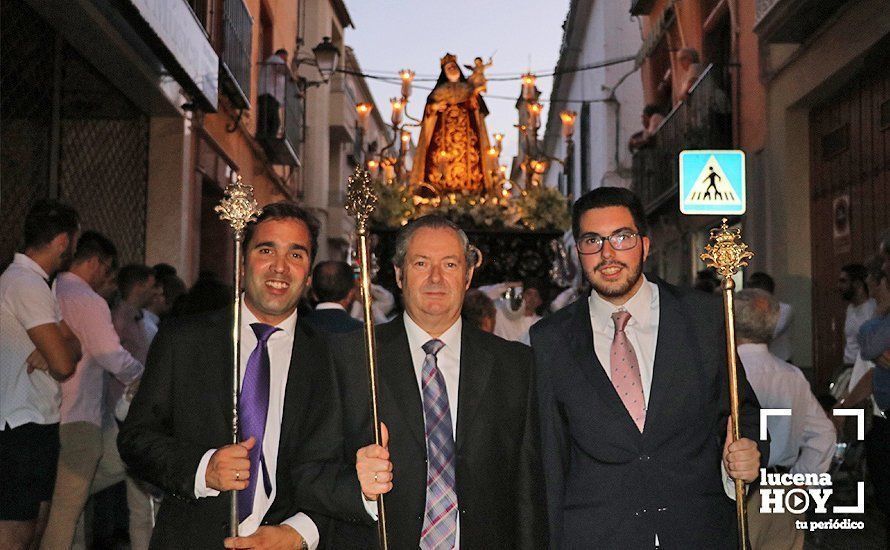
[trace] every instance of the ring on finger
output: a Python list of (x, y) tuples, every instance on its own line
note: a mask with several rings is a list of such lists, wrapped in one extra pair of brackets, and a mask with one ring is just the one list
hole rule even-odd
[(376, 471), (374, 474), (374, 482), (378, 482), (379, 481), (378, 478), (378, 474)]
[(236, 481), (240, 481), (240, 471), (236, 470), (235, 473), (235, 479)]

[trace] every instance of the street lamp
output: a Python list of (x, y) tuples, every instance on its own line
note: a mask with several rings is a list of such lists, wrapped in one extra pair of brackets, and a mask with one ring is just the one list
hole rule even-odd
[(312, 49), (316, 62), (317, 67), (323, 82), (327, 83), (336, 68), (339, 55), (339, 50), (331, 41), (330, 37), (324, 36), (322, 42)]
[(354, 105), (358, 116), (358, 123), (362, 129), (366, 128), (368, 117), (373, 109), (373, 104), (369, 102), (361, 102)]

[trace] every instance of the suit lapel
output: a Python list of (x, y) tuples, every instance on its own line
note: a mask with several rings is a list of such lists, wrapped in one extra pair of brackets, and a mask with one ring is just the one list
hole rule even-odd
[(232, 354), (232, 319), (230, 315), (221, 314), (210, 322), (205, 333), (206, 337), (200, 338), (195, 353), (196, 360), (203, 375), (195, 379), (203, 382), (195, 389), (203, 393), (209, 390), (209, 395), (215, 396), (213, 402), (218, 409), (211, 414), (207, 414), (207, 418), (222, 419), (222, 423), (217, 425), (229, 434), (227, 439), (231, 439), (230, 430), (232, 415), (232, 375), (233, 371)]
[(570, 325), (566, 333), (569, 337), (572, 354), (576, 365), (595, 389), (599, 397), (600, 402), (604, 404), (616, 419), (624, 425), (625, 431), (630, 432), (638, 436), (640, 433), (617, 393), (595, 351), (593, 330), (591, 324), (590, 312), (588, 299), (582, 298), (571, 305), (574, 309), (573, 314), (569, 321)]
[(286, 385), (284, 402), (282, 408), (281, 431), (279, 442), (279, 452), (284, 448), (290, 434), (295, 430), (303, 410), (307, 404), (307, 399), (301, 398), (307, 392), (303, 391), (306, 381), (300, 374), (302, 364), (315, 364), (319, 361), (325, 361), (325, 358), (317, 356), (317, 347), (312, 345), (312, 340), (305, 327), (305, 321), (298, 317), (296, 325), (291, 356)]
[(693, 363), (696, 352), (689, 347), (695, 345), (695, 339), (690, 337), (691, 328), (687, 324), (683, 307), (679, 301), (665, 286), (661, 281), (655, 280), (658, 285), (659, 299), (659, 323), (649, 402), (644, 433), (657, 433), (657, 428), (664, 423), (670, 409), (670, 397), (676, 398), (680, 397), (677, 387), (682, 385), (681, 375), (689, 371), (683, 367)]
[(387, 400), (396, 404), (394, 408), (400, 411), (418, 443), (426, 449), (423, 414), (421, 397), (413, 364), (403, 318), (400, 317), (380, 327), (377, 332), (378, 352), (378, 369), (383, 388), (388, 390)]
[(456, 434), (456, 449), (460, 450), (466, 438), (485, 391), (494, 361), (492, 355), (486, 351), (479, 340), (478, 333), (465, 322), (462, 327), (461, 344), (461, 351), (459, 375), (458, 404)]

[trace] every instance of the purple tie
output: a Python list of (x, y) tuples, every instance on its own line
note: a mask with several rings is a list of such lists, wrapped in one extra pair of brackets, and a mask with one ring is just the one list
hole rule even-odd
[(424, 550), (437, 550), (452, 549), (455, 544), (457, 520), (457, 499), (455, 485), (454, 443), (451, 417), (448, 397), (443, 375), (438, 368), (436, 355), (445, 344), (436, 338), (425, 343), (422, 347), (426, 355), (422, 369), (422, 388), (427, 450), (427, 480), (425, 512), (419, 547)]
[(243, 522), (252, 512), (258, 479), (258, 466), (262, 463), (264, 488), (268, 497), (271, 492), (271, 483), (262, 452), (269, 403), (270, 385), (270, 363), (267, 342), (271, 335), (281, 329), (262, 323), (252, 323), (251, 326), (257, 338), (257, 345), (250, 355), (245, 370), (239, 400), (239, 427), (241, 440), (246, 440), (252, 436), (256, 438), (256, 443), (249, 453), (250, 463), (249, 487), (238, 492), (238, 502), (239, 522)]

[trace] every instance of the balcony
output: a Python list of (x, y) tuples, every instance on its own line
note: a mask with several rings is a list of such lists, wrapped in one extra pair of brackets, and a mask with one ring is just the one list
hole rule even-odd
[(265, 62), (259, 64), (260, 74), (258, 97), (258, 113), (256, 137), (266, 152), (273, 165), (300, 166), (299, 147), (302, 140), (303, 120), (303, 106), (297, 83), (291, 75), (284, 62)]
[(633, 184), (641, 198), (647, 213), (651, 213), (678, 192), (679, 184), (678, 158), (680, 151), (690, 149), (726, 149), (732, 147), (732, 117), (729, 87), (724, 84), (729, 81), (727, 71), (723, 68), (712, 64), (707, 67), (691, 90), (688, 98), (676, 106), (663, 121), (650, 145), (637, 151), (634, 155), (632, 172)]
[(340, 73), (335, 73), (331, 78), (329, 86), (330, 91), (329, 120), (331, 139), (340, 142), (354, 142), (356, 138), (356, 127), (358, 118), (356, 112), (356, 104), (359, 100), (356, 97), (348, 82), (347, 75)]
[(223, 11), (220, 38), (218, 49), (220, 57), (220, 83), (223, 91), (237, 108), (250, 109), (250, 85), (251, 69), (250, 65), (253, 21), (242, 0), (223, 0)]
[(802, 43), (843, 6), (850, 0), (756, 0), (754, 30), (762, 40), (768, 43)]

